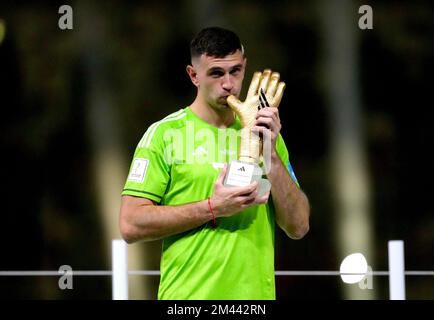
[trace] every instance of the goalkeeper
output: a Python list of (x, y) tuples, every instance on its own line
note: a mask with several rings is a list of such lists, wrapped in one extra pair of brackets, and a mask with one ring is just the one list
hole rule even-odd
[[(284, 84), (279, 82), (279, 75), (268, 70), (261, 73), (255, 73), (245, 102), (240, 102), (238, 98), (241, 90), (247, 61), (239, 37), (231, 31), (216, 27), (201, 30), (191, 42), (191, 64), (185, 68), (197, 92), (196, 98), (189, 106), (171, 114), (150, 126), (137, 146), (123, 192), (120, 214), (120, 228), (123, 238), (129, 243), (163, 239), (160, 281), (158, 299), (182, 300), (223, 299), (258, 300), (275, 299), (274, 260), (274, 235), (276, 223), (292, 239), (301, 239), (309, 230), (309, 205), (307, 197), (300, 188), (289, 161), (288, 151), (280, 134), (281, 124), (277, 107), (283, 94)], [(245, 186), (225, 187), (223, 183), (227, 168), (227, 163), (238, 158), (239, 146), (230, 139), (221, 139), (222, 133), (239, 132), (241, 128), (240, 120), (230, 107), (248, 106), (262, 106), (257, 113), (252, 131), (271, 138), (269, 169), (266, 177), (271, 183), (271, 191), (262, 196), (258, 196), (258, 182)], [(259, 88), (264, 89), (268, 106), (261, 105)]]

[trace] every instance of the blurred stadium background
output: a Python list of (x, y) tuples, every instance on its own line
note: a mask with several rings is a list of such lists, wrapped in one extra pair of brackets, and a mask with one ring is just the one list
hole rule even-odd
[[(121, 192), (135, 146), (150, 124), (192, 102), (195, 92), (184, 70), (189, 58), (189, 40), (204, 26), (217, 25), (233, 29), (243, 41), (248, 58), (246, 83), (255, 71), (269, 67), (280, 72), (287, 86), (280, 110), (285, 138), (294, 170), (312, 205), (311, 230), (303, 240), (293, 242), (276, 229), (276, 270), (338, 270), (343, 257), (354, 252), (364, 253), (373, 270), (387, 270), (387, 240), (399, 239), (405, 240), (406, 270), (434, 270), (434, 154), (434, 128), (432, 124), (434, 57), (434, 22), (432, 1), (270, 1), (257, 2), (244, 0), (122, 1), (118, 0), (96, 1), (77, 0), (66, 3), (62, 1), (1, 1), (0, 6), (0, 67), (2, 219), (0, 270), (57, 270), (62, 265), (69, 265), (75, 270), (110, 270), (110, 239), (119, 238), (117, 223)], [(0, 297), (11, 299), (111, 299), (111, 277), (94, 277), (74, 277), (74, 290), (59, 290), (57, 277), (0, 277)], [(360, 290), (357, 285), (343, 284), (338, 276), (276, 278), (277, 299), (388, 299), (388, 277), (374, 277), (373, 290)], [(130, 270), (159, 269), (161, 241), (130, 245)], [(159, 277), (130, 276), (130, 299), (155, 299)], [(434, 299), (434, 277), (407, 276), (407, 299)], [(60, 30), (58, 9), (63, 3), (73, 7), (74, 30)], [(358, 29), (359, 7), (366, 4), (373, 8), (374, 22), (372, 31)]]

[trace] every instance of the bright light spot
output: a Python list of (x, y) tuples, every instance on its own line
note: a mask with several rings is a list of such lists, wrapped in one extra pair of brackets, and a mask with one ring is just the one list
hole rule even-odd
[[(341, 277), (343, 282), (351, 284), (360, 282), (364, 277), (368, 270), (367, 262), (363, 254), (359, 253), (353, 253), (344, 258), (341, 264), (340, 269)], [(342, 275), (342, 273), (357, 273), (354, 275)]]

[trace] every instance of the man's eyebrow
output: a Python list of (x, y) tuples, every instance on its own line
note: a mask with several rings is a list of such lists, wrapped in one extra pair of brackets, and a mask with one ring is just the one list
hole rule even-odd
[(212, 68), (208, 69), (208, 73), (210, 73), (214, 71), (223, 71), (225, 70), (221, 67), (210, 67)]
[[(220, 71), (224, 72), (225, 71), (224, 68), (220, 67), (216, 67), (218, 66), (214, 67), (211, 67), (208, 71), (208, 73), (210, 73), (214, 71)], [(235, 65), (230, 67), (230, 70), (238, 69), (242, 68), (243, 64), (240, 63), (240, 64)]]
[(241, 64), (234, 65), (236, 66), (231, 67), (231, 70), (235, 69), (242, 68), (243, 64), (239, 63)]

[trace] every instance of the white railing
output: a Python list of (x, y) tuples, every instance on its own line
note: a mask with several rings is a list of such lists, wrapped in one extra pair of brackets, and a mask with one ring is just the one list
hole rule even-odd
[[(388, 242), (389, 271), (368, 272), (363, 275), (389, 275), (390, 300), (405, 300), (405, 279), (404, 256), (404, 243), (400, 240), (394, 240)], [(122, 240), (113, 240), (113, 259), (112, 263), (113, 267), (113, 300), (128, 300), (128, 277), (130, 274), (143, 275), (159, 275), (159, 272), (154, 270), (146, 270), (133, 272), (128, 270), (126, 259), (127, 255), (127, 244)], [(343, 273), (336, 271), (275, 271), (276, 276), (299, 276), (303, 275), (312, 276), (317, 276), (356, 275), (355, 273)], [(412, 275), (434, 275), (434, 272), (428, 271), (414, 271)]]
[[(60, 276), (59, 283), (59, 287), (68, 288), (70, 283), (72, 289), (72, 276), (112, 276), (112, 296), (113, 300), (128, 300), (128, 278), (130, 275), (151, 276), (159, 276), (161, 271), (155, 270), (128, 270), (128, 244), (123, 240), (116, 239), (112, 241), (112, 270), (74, 270), (68, 265), (61, 266), (59, 270), (51, 271), (0, 271), (0, 276)], [(305, 270), (297, 271), (293, 270), (289, 271), (275, 271), (275, 276), (332, 276), (353, 275), (374, 276), (389, 276), (389, 292), (391, 300), (406, 300), (405, 283), (405, 276), (434, 276), (434, 271), (405, 271), (404, 244), (403, 240), (393, 240), (388, 242), (388, 253), (389, 271), (368, 271), (365, 273), (345, 273), (337, 271), (309, 271)], [(61, 284), (64, 279), (66, 281)], [(71, 280), (69, 284), (67, 280)]]
[(127, 243), (123, 240), (112, 240), (112, 294), (113, 300), (128, 300), (128, 254)]
[(404, 253), (404, 245), (403, 241), (396, 240), (394, 241), (388, 241), (388, 248), (389, 278), (389, 292), (391, 300), (406, 300), (405, 289), (405, 276)]

